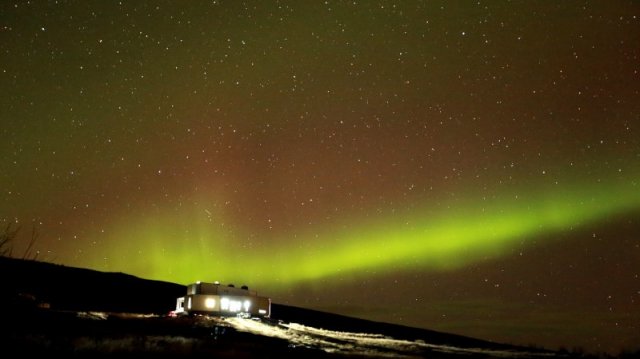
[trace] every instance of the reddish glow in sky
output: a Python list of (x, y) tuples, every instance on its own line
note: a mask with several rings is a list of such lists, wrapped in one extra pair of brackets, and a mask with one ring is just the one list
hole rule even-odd
[(278, 301), (386, 321), (443, 330), (498, 341), (615, 351), (637, 347), (640, 293), (639, 196), (640, 165), (639, 4), (630, 1), (537, 3), (384, 1), (380, 2), (216, 1), (204, 3), (126, 2), (3, 2), (0, 6), (0, 222), (23, 227), (15, 252), (23, 251), (32, 225), (37, 226), (39, 259), (184, 283), (195, 279), (245, 282)]

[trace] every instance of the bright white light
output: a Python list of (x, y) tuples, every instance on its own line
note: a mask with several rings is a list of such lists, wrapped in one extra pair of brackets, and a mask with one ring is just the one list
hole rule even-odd
[(187, 309), (191, 309), (192, 305), (191, 298), (190, 296), (188, 299), (187, 305)]
[(268, 312), (264, 309), (259, 309), (259, 314), (265, 314)]
[(238, 312), (241, 310), (242, 306), (242, 305), (241, 301), (235, 300), (231, 300), (230, 302), (230, 306), (229, 310), (232, 312)]
[(205, 301), (205, 307), (209, 309), (213, 309), (215, 306), (215, 299), (213, 298), (207, 298)]
[(244, 311), (248, 311), (252, 303), (248, 300), (243, 301), (239, 300), (231, 299), (227, 297), (223, 297), (220, 301), (220, 309), (232, 312), (237, 312)]
[(181, 313), (184, 312), (184, 297), (182, 297), (177, 299), (177, 303), (175, 312), (177, 313)]

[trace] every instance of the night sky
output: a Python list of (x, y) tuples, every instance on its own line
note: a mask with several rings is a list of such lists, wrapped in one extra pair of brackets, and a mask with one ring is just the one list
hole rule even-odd
[(452, 332), (501, 342), (613, 352), (638, 348), (640, 341), (640, 24), (640, 3), (632, 1), (347, 1), (255, 1), (157, 2), (75, 1), (0, 2), (0, 225), (22, 228), (12, 255), (22, 257), (34, 226), (39, 234), (34, 250), (40, 260), (186, 284), (198, 280), (247, 285), (278, 302), (377, 320)]

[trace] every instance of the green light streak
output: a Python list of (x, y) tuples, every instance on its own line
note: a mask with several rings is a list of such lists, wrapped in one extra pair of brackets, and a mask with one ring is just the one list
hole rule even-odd
[(253, 248), (243, 248), (233, 243), (234, 233), (215, 223), (210, 222), (197, 207), (189, 216), (177, 219), (169, 215), (160, 215), (148, 220), (139, 221), (122, 226), (108, 242), (113, 246), (105, 249), (109, 255), (110, 270), (119, 270), (144, 277), (185, 283), (201, 280), (254, 283), (275, 288), (337, 276), (344, 278), (396, 270), (448, 270), (458, 268), (486, 258), (496, 258), (514, 248), (532, 244), (530, 240), (539, 235), (565, 231), (596, 222), (617, 214), (640, 208), (640, 192), (635, 184), (608, 183), (597, 186), (587, 186), (528, 194), (517, 198), (513, 195), (494, 200), (489, 204), (482, 200), (450, 205), (437, 215), (430, 214), (435, 209), (417, 211), (401, 218), (378, 218), (374, 221), (357, 223), (348, 229), (336, 229), (327, 228), (300, 236), (286, 245), (270, 246), (268, 240), (258, 244)]

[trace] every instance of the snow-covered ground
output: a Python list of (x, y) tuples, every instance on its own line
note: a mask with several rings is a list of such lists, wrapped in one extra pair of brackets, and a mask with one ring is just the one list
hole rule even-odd
[(478, 354), (495, 357), (514, 358), (550, 357), (555, 355), (522, 351), (490, 350), (478, 348), (461, 348), (449, 346), (428, 344), (421, 340), (414, 341), (397, 339), (379, 334), (344, 332), (321, 329), (293, 323), (275, 325), (250, 319), (236, 318), (228, 318), (224, 321), (239, 331), (278, 338), (286, 339), (291, 345), (324, 350), (329, 353), (333, 353), (385, 357), (397, 357), (401, 356), (412, 357), (431, 352), (464, 355)]
[[(198, 326), (211, 327), (230, 327), (240, 332), (286, 340), (292, 348), (296, 347), (320, 350), (330, 353), (370, 357), (423, 357), (431, 353), (439, 353), (460, 356), (480, 355), (485, 357), (506, 358), (537, 358), (544, 359), (558, 356), (552, 353), (476, 348), (466, 348), (444, 345), (429, 344), (422, 340), (414, 340), (398, 339), (381, 334), (347, 332), (322, 329), (295, 323), (281, 323), (276, 324), (255, 319), (249, 319), (237, 317), (221, 317), (197, 316)], [(148, 351), (157, 351), (166, 347), (169, 342), (173, 348), (188, 347), (191, 339), (184, 337), (170, 338), (171, 337), (148, 337), (144, 343), (144, 349)], [(84, 340), (76, 343), (79, 348), (91, 349), (105, 352), (105, 344), (110, 351), (115, 347), (126, 347), (129, 343), (127, 338), (118, 340), (112, 339), (108, 341), (83, 338)], [(93, 312), (78, 312), (78, 317), (95, 320), (105, 320), (109, 317), (109, 313)], [(131, 314), (118, 314), (124, 317), (146, 318), (147, 316)]]

